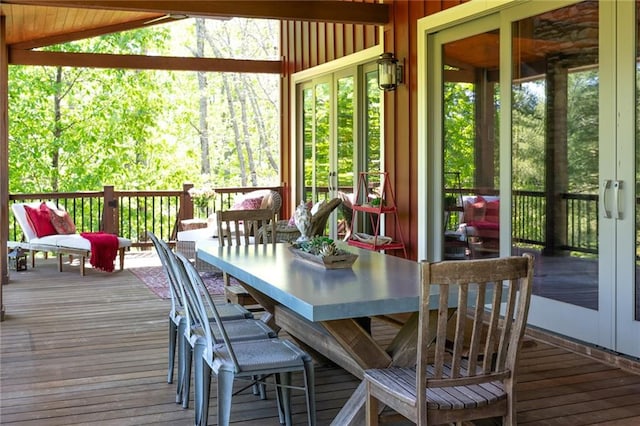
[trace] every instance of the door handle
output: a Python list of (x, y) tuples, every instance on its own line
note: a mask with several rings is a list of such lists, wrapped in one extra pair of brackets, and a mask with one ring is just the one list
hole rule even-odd
[(623, 188), (623, 181), (615, 180), (614, 182), (613, 180), (614, 198), (614, 204), (615, 218), (619, 220), (623, 219), (623, 213), (619, 203), (620, 201), (620, 192)]
[(606, 178), (603, 182), (602, 201), (603, 217), (606, 218), (610, 218), (612, 217), (611, 210), (607, 209), (608, 202), (607, 201), (607, 195), (610, 189), (611, 189), (612, 181)]

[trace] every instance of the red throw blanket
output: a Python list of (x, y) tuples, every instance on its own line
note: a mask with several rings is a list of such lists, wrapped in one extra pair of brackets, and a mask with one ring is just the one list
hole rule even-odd
[(91, 253), (90, 264), (95, 268), (103, 270), (107, 272), (113, 272), (114, 268), (114, 262), (118, 252), (119, 242), (117, 236), (102, 232), (95, 232), (89, 233), (85, 232), (80, 235), (91, 242)]

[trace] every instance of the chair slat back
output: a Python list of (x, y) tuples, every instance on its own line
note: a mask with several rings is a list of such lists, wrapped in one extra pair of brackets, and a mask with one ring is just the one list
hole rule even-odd
[(179, 311), (183, 308), (183, 302), (178, 285), (174, 270), (171, 266), (171, 261), (170, 256), (173, 256), (173, 252), (165, 241), (160, 239), (151, 231), (147, 231), (147, 235), (150, 237), (158, 255), (164, 272), (169, 284), (172, 308), (172, 313), (175, 313)]
[[(419, 325), (417, 379), (418, 401), (426, 401), (426, 388), (433, 388), (481, 383), (509, 378), (514, 374), (518, 352), (525, 329), (531, 294), (533, 275), (533, 257), (529, 255), (466, 261), (451, 261), (421, 264), (421, 280), (422, 288)], [(437, 315), (430, 314), (430, 296), (439, 292)], [(429, 321), (436, 321), (435, 325)]]
[(234, 365), (236, 373), (240, 372), (240, 367), (227, 332), (219, 313), (201, 277), (191, 262), (182, 255), (178, 253), (176, 257), (188, 279), (186, 281), (184, 287), (184, 293), (189, 306), (193, 311), (193, 316), (197, 319), (198, 323), (204, 330), (203, 336), (206, 341), (207, 348), (204, 354), (208, 358), (209, 364), (213, 364), (213, 347), (215, 343), (214, 337), (209, 320), (211, 317), (214, 319), (228, 353)]
[[(221, 211), (217, 213), (218, 228), (218, 235), (220, 246), (230, 245), (245, 246), (250, 245), (250, 237), (253, 233), (254, 239), (254, 244), (256, 247), (261, 243), (266, 245), (270, 242), (275, 246), (275, 214), (273, 210), (269, 209), (256, 209), (252, 210), (231, 210)], [(261, 228), (269, 232), (258, 232)]]

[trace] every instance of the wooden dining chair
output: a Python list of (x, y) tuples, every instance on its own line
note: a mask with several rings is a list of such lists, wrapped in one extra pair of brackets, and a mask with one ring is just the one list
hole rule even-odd
[[(270, 244), (275, 247), (275, 227), (276, 219), (274, 211), (270, 209), (256, 209), (252, 210), (229, 210), (218, 212), (217, 215), (219, 242), (221, 247), (228, 246), (244, 246), (253, 245), (257, 247), (262, 244), (266, 245)], [(242, 285), (236, 284), (231, 285), (229, 273), (223, 271), (223, 277), (226, 299), (231, 303), (235, 303), (245, 306), (257, 305), (258, 303), (246, 290)]]
[[(531, 295), (533, 274), (533, 257), (526, 254), (522, 256), (466, 261), (451, 261), (421, 264), (421, 301), (419, 315), (417, 363), (415, 367), (365, 370), (364, 379), (367, 394), (366, 411), (367, 425), (377, 425), (381, 404), (386, 405), (418, 425), (439, 424), (502, 416), (503, 425), (514, 425), (516, 417), (515, 399), (516, 364), (526, 325)], [(430, 300), (434, 296), (438, 298), (437, 312), (431, 311)]]

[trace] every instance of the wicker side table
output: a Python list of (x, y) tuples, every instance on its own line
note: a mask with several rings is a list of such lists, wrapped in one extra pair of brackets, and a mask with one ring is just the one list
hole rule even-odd
[(208, 225), (208, 221), (204, 219), (188, 219), (184, 220), (181, 220), (180, 223), (182, 232), (183, 231), (198, 229), (206, 228)]
[(180, 253), (189, 259), (195, 262), (195, 266), (198, 271), (203, 272), (212, 272), (221, 273), (222, 271), (218, 268), (213, 266), (208, 263), (198, 259), (197, 254), (195, 249), (196, 241), (176, 241), (176, 251)]

